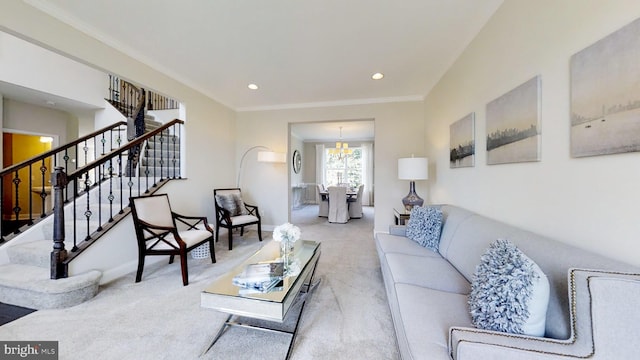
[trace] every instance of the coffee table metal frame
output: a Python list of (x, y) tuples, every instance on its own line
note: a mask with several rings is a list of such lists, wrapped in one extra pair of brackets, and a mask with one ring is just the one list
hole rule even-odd
[[(204, 290), (201, 295), (201, 306), (228, 313), (228, 317), (209, 346), (203, 354), (209, 351), (229, 327), (236, 326), (264, 331), (290, 334), (291, 338), (287, 352), (286, 359), (291, 355), (300, 322), (308, 296), (319, 282), (319, 280), (314, 283), (314, 275), (320, 255), (320, 242), (300, 240), (296, 245), (294, 255), (300, 263), (300, 273), (296, 276), (287, 276), (283, 281), (283, 287), (281, 291), (240, 295), (238, 287), (232, 284), (231, 279), (243, 270), (245, 266), (249, 264), (273, 260), (279, 256), (279, 243), (272, 241), (264, 246), (248, 259), (218, 279)], [(244, 323), (237, 321), (241, 317), (265, 320), (278, 323), (283, 323), (287, 317), (290, 309), (301, 302), (294, 328), (290, 331), (271, 327)]]

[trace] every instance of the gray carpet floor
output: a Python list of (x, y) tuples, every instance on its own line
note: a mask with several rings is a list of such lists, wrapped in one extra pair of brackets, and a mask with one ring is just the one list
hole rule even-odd
[[(171, 265), (164, 263), (146, 266), (141, 283), (134, 283), (134, 272), (102, 286), (97, 296), (88, 302), (66, 309), (40, 310), (0, 327), (0, 340), (58, 341), (60, 359), (270, 359), (284, 359), (291, 335), (231, 327), (210, 350), (203, 354), (226, 319), (227, 314), (200, 307), (200, 293), (213, 280), (241, 262), (262, 246), (255, 231), (247, 231), (243, 237), (234, 235), (234, 250), (228, 251), (225, 233), (216, 245), (217, 264), (211, 264), (209, 259), (189, 259), (190, 285), (183, 288), (178, 262)], [(293, 213), (292, 222), (301, 228), (303, 239), (320, 241), (322, 252), (315, 275), (321, 280), (306, 302), (291, 359), (399, 359), (396, 341), (373, 239), (373, 209), (365, 207), (363, 219), (352, 219), (346, 224), (332, 224), (317, 216), (317, 206), (307, 206)], [(270, 232), (263, 232), (264, 241), (272, 241)], [(290, 325), (296, 319), (289, 319), (283, 326)]]

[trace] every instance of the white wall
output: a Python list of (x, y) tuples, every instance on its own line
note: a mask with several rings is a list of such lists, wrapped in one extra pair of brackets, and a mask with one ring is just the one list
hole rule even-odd
[[(375, 157), (376, 161), (374, 175), (376, 187), (375, 231), (387, 231), (389, 226), (393, 221), (393, 208), (402, 206), (401, 199), (408, 193), (409, 183), (397, 179), (397, 158), (415, 155), (425, 155), (423, 102), (398, 102), (389, 103), (297, 109), (245, 112), (238, 112), (237, 133), (242, 135), (237, 138), (237, 154), (242, 154), (243, 150), (255, 145), (267, 146), (276, 151), (287, 151), (288, 123), (345, 120), (375, 119)], [(282, 165), (261, 164), (257, 166), (252, 166), (253, 176), (243, 175), (243, 192), (252, 198), (266, 213), (263, 221), (270, 225), (277, 225), (288, 221), (288, 192), (289, 186), (287, 176), (291, 158), (288, 153), (288, 164)], [(416, 191), (428, 201), (427, 182), (418, 182)]]
[(63, 57), (44, 48), (19, 39), (12, 35), (0, 31), (0, 80), (5, 82), (75, 100), (98, 107), (102, 106), (102, 101), (107, 91), (108, 80), (105, 73), (67, 58)]
[(69, 113), (62, 111), (49, 108), (42, 106), (38, 106), (9, 99), (4, 99), (4, 118), (2, 126), (4, 131), (52, 136), (56, 137), (56, 142), (54, 146), (66, 143), (68, 132), (68, 122), (77, 123)]
[[(571, 158), (569, 150), (570, 128), (569, 60), (572, 55), (640, 17), (640, 2), (633, 0), (602, 1), (598, 0), (538, 0), (534, 1), (506, 1), (425, 100), (427, 152), (433, 163), (429, 179), (432, 201), (459, 205), (500, 220), (640, 266), (640, 246), (639, 207), (640, 153), (632, 153), (584, 158)], [(541, 75), (542, 158), (541, 162), (487, 166), (486, 159), (485, 107), (487, 103), (536, 75)], [(472, 168), (450, 169), (448, 161), (449, 125), (472, 111), (476, 113), (476, 166)]]

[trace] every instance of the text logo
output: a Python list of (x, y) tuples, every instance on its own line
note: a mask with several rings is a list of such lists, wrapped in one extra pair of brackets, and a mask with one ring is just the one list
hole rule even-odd
[(58, 360), (58, 341), (0, 341), (0, 359), (5, 360), (21, 359), (32, 360)]

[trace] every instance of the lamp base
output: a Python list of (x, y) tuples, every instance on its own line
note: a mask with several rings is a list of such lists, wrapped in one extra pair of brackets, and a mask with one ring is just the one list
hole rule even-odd
[(424, 200), (418, 196), (418, 195), (415, 191), (415, 181), (410, 181), (410, 189), (408, 195), (402, 199), (402, 202), (404, 206), (405, 210), (410, 212), (414, 206), (422, 206), (424, 202)]

